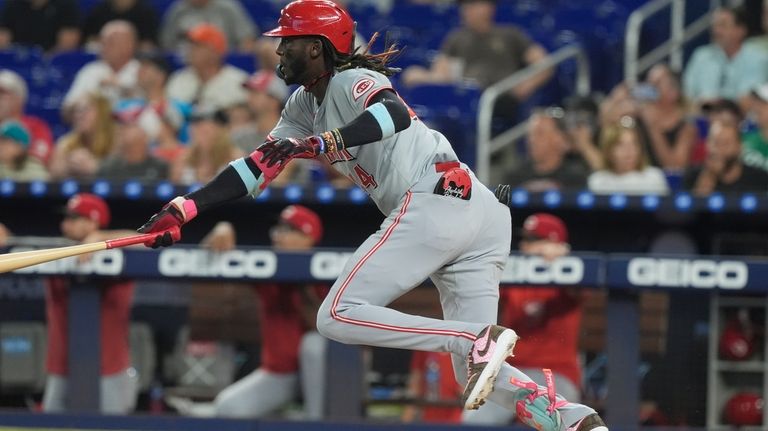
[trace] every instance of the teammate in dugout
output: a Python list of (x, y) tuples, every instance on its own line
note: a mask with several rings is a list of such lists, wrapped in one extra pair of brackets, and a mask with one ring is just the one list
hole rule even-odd
[[(264, 35), (282, 38), (276, 52), (281, 57), (277, 73), (288, 85), (301, 84), (288, 100), (279, 122), (263, 144), (248, 156), (231, 162), (218, 176), (197, 191), (173, 199), (140, 228), (139, 232), (159, 232), (148, 246), (169, 246), (175, 240), (163, 230), (189, 222), (202, 210), (248, 195), (258, 195), (289, 161), (295, 158), (325, 157), (335, 169), (353, 179), (387, 216), (379, 230), (371, 235), (351, 257), (318, 311), (317, 328), (323, 336), (345, 343), (452, 353), (457, 378), (465, 387), (462, 397), (465, 409), (476, 409), (488, 400), (516, 411), (523, 422), (540, 430), (608, 430), (594, 409), (567, 401), (547, 388), (535, 385), (526, 375), (505, 362), (518, 338), (513, 330), (496, 325), (500, 278), (510, 250), (511, 221), (509, 212), (457, 157), (446, 137), (423, 124), (391, 87), (388, 77), (397, 71), (386, 64), (397, 52), (393, 47), (378, 55), (353, 45), (355, 24), (347, 12), (328, 0), (297, 0), (283, 8), (277, 27)], [(444, 320), (409, 315), (385, 307), (429, 276), (440, 292)]]

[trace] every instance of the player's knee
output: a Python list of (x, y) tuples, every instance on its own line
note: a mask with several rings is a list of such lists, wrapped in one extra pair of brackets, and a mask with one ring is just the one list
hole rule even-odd
[(335, 335), (338, 331), (336, 328), (337, 324), (329, 312), (321, 312), (324, 310), (321, 309), (317, 316), (316, 323), (317, 331), (324, 337), (330, 339), (337, 340), (337, 337)]

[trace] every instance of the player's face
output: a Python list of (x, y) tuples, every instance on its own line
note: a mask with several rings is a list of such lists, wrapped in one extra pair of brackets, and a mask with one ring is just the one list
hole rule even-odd
[(278, 46), (276, 52), (280, 59), (280, 65), (285, 83), (289, 85), (300, 84), (307, 81), (307, 75), (309, 52), (314, 39), (303, 37), (283, 37)]
[(61, 222), (60, 227), (63, 236), (74, 241), (82, 241), (90, 234), (98, 229), (97, 225), (93, 220), (74, 214), (67, 214)]
[(274, 248), (278, 250), (294, 251), (307, 250), (313, 247), (313, 239), (308, 235), (286, 223), (282, 222), (271, 228), (270, 231), (270, 235)]

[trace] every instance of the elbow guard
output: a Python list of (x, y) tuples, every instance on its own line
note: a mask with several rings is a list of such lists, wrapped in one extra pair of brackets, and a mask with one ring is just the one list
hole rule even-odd
[(402, 102), (389, 99), (385, 99), (370, 106), (365, 110), (370, 113), (378, 123), (382, 133), (382, 139), (386, 139), (399, 132), (409, 127), (411, 120), (406, 107)]

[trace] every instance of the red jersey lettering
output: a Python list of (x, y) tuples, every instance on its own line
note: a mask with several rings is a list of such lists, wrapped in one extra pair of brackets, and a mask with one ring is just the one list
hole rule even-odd
[(354, 171), (358, 178), (360, 182), (366, 189), (371, 188), (375, 189), (378, 185), (374, 178), (364, 169), (357, 163), (354, 167)]

